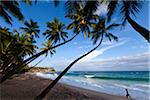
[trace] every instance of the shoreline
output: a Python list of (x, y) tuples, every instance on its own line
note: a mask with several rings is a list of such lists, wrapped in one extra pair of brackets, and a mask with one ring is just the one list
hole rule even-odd
[[(40, 77), (35, 76), (27, 74), (22, 74), (10, 80), (5, 81), (7, 82), (2, 83), (0, 87), (1, 91), (0, 95), (2, 100), (32, 100), (48, 86), (52, 80), (40, 78)], [(47, 99), (51, 98), (51, 100), (128, 100), (126, 97), (122, 96), (113, 95), (105, 93), (95, 91), (81, 88), (80, 87), (76, 87), (71, 85), (69, 85), (62, 83), (58, 83), (47, 95), (44, 100), (49, 100)]]

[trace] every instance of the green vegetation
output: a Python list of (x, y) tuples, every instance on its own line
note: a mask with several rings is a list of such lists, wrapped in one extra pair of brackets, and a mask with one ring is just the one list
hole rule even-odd
[[(1, 56), (0, 63), (0, 73), (2, 77), (1, 77), (0, 81), (1, 83), (8, 79), (15, 74), (19, 73), (23, 71), (27, 65), (36, 59), (45, 54), (47, 56), (48, 52), (52, 55), (56, 52), (55, 49), (56, 48), (65, 44), (66, 44), (71, 41), (75, 38), (78, 36), (76, 35), (83, 34), (85, 38), (86, 37), (87, 37), (93, 41), (93, 44), (97, 44), (94, 48), (89, 51), (78, 58), (69, 65), (40, 95), (35, 98), (37, 99), (41, 99), (45, 97), (46, 95), (55, 85), (61, 78), (75, 63), (95, 50), (100, 46), (105, 36), (108, 40), (117, 40), (117, 36), (115, 36), (111, 33), (111, 29), (117, 28), (117, 27), (125, 24), (125, 22), (129, 22), (134, 29), (140, 34), (148, 41), (149, 41), (149, 31), (143, 27), (139, 25), (131, 18), (131, 14), (134, 15), (140, 10), (141, 5), (141, 1), (126, 1), (122, 0), (120, 3), (118, 0), (114, 1), (110, 1), (102, 0), (101, 2), (95, 1), (90, 1), (86, 0), (88, 1), (66, 1), (65, 5), (67, 10), (66, 11), (65, 17), (70, 19), (72, 22), (67, 25), (66, 25), (61, 22), (56, 18), (52, 21), (51, 22), (47, 22), (47, 30), (42, 34), (48, 39), (42, 44), (44, 47), (39, 49), (42, 51), (37, 52), (38, 47), (35, 45), (36, 41), (36, 38), (40, 38), (39, 35), (40, 31), (39, 28), (38, 23), (33, 21), (34, 20), (26, 21), (24, 22), (24, 26), (20, 27), (21, 31), (17, 30), (11, 31), (8, 28), (4, 27), (0, 27), (1, 40), (0, 51)], [(20, 20), (23, 20), (24, 17), (19, 9), (19, 5), (18, 1), (0, 1), (0, 7), (1, 11), (0, 14), (5, 20), (7, 22), (10, 24), (12, 23), (12, 18), (8, 15), (11, 14), (16, 17)], [(120, 10), (121, 13), (119, 14), (123, 16), (122, 24), (115, 23), (111, 24), (109, 22), (111, 21), (111, 17), (115, 12), (117, 5), (120, 5), (121, 9)], [(108, 3), (108, 13), (106, 17), (107, 18), (105, 18), (100, 15), (98, 15), (94, 14), (99, 4), (103, 4), (101, 3)], [(74, 34), (73, 33), (72, 37), (68, 37), (68, 31), (66, 30), (72, 30)], [(54, 0), (55, 6), (58, 6), (59, 2), (58, 0)], [(30, 0), (25, 0), (25, 3), (31, 4)], [(8, 10), (7, 12), (5, 11)]]

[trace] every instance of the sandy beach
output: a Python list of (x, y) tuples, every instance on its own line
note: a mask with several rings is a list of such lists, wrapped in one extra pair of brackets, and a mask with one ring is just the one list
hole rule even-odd
[[(18, 75), (18, 76), (10, 80), (8, 80), (1, 84), (0, 88), (1, 88), (0, 95), (1, 93), (1, 100), (32, 100), (45, 88), (46, 88), (51, 81), (51, 80), (39, 78), (39, 77), (28, 75), (30, 74), (21, 74), (23, 75)], [(48, 94), (44, 99), (45, 100), (126, 100), (128, 99), (124, 97), (107, 94), (93, 91), (85, 89), (72, 86), (60, 83), (58, 83)]]

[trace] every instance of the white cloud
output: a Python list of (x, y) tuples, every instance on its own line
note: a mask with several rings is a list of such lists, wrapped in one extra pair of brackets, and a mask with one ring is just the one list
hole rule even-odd
[(115, 47), (120, 46), (126, 43), (128, 41), (123, 41), (119, 43), (112, 44), (104, 48), (97, 50), (94, 51), (79, 61), (82, 62), (88, 62), (88, 61), (93, 59), (96, 58), (96, 57), (101, 55), (106, 51), (110, 49)]
[(96, 10), (95, 14), (99, 15), (102, 14), (106, 14), (107, 13), (107, 9), (108, 5), (106, 4), (103, 4), (99, 5), (97, 10)]
[[(129, 39), (119, 39), (122, 41), (115, 43), (117, 42), (109, 43), (105, 42), (103, 48), (100, 49), (95, 51), (91, 54), (86, 57), (81, 61), (80, 61), (74, 65), (71, 69), (72, 70), (79, 70), (77, 71), (84, 70), (100, 70), (105, 71), (128, 70), (148, 70), (149, 63), (149, 59), (150, 53), (148, 52), (146, 52), (142, 54), (136, 54), (128, 56), (123, 56), (113, 57), (105, 59), (99, 59), (96, 57), (101, 55), (108, 50), (109, 50), (116, 47), (123, 45), (129, 41)], [(74, 59), (65, 59), (63, 56), (61, 59), (57, 59), (57, 61), (53, 62), (52, 67), (53, 65), (56, 69), (57, 70), (62, 70), (68, 66)]]
[(75, 66), (77, 67), (74, 67), (74, 70), (79, 70), (77, 69), (84, 70), (106, 70), (104, 71), (109, 70), (109, 71), (116, 70), (148, 70), (150, 66), (149, 67), (150, 62), (149, 64), (150, 57), (149, 59), (150, 56), (150, 53), (148, 52), (146, 52), (142, 54), (138, 54), (129, 56), (115, 57), (106, 59), (92, 60), (87, 63), (88, 62), (83, 62), (77, 63)]

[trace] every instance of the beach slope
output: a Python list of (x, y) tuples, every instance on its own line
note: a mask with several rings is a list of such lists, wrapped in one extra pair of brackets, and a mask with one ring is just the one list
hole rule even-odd
[[(22, 74), (10, 80), (8, 80), (0, 85), (0, 94), (1, 100), (32, 100), (40, 93), (46, 88), (51, 81), (51, 80), (39, 78), (39, 77), (28, 75), (30, 74)], [(85, 89), (72, 86), (60, 83), (58, 83), (48, 94), (44, 99), (45, 100), (126, 100), (128, 99), (124, 97), (107, 94), (93, 91)]]

